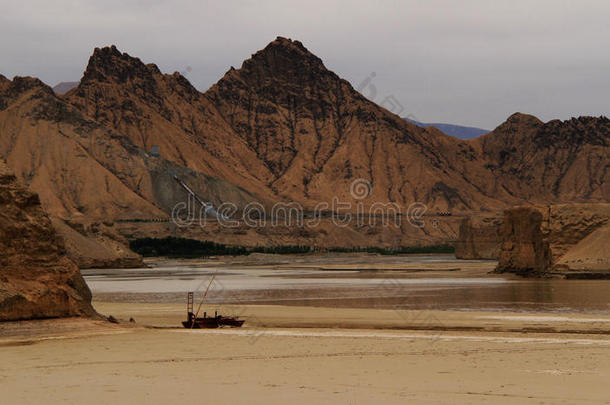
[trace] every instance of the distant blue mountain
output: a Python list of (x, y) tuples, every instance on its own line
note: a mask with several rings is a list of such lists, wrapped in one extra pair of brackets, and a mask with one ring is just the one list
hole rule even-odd
[(56, 94), (61, 95), (65, 94), (72, 89), (78, 86), (80, 82), (60, 82), (60, 83), (53, 87), (53, 90)]
[(471, 139), (488, 133), (492, 131), (484, 129), (473, 127), (469, 127), (449, 124), (437, 123), (422, 123), (408, 118), (404, 118), (407, 120), (420, 127), (428, 127), (433, 126), (448, 135), (456, 137), (460, 139)]

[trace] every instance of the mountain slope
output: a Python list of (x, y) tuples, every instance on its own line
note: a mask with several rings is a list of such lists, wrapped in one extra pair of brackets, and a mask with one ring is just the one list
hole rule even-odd
[(25, 181), (39, 195), (46, 209), (53, 215), (66, 218), (83, 215), (94, 218), (139, 217), (159, 216), (162, 212), (142, 195), (150, 194), (150, 183), (142, 160), (137, 161), (121, 143), (97, 123), (85, 119), (80, 112), (62, 102), (49, 87), (36, 79), (16, 77), (13, 81), (4, 80), (0, 84), (0, 96), (4, 102), (0, 109), (0, 126), (2, 133), (0, 140), (0, 157), (6, 160), (17, 176)]
[(489, 134), (472, 141), (473, 145), (481, 152), (482, 157), (492, 174), (490, 181), (494, 183), (497, 189), (501, 188), (506, 190), (512, 195), (528, 203), (610, 201), (610, 120), (605, 117), (582, 117), (564, 121), (555, 120), (545, 123), (530, 115), (517, 113)]
[[(65, 95), (65, 100), (83, 112), (87, 117), (125, 137), (136, 146), (149, 152), (153, 145), (159, 146), (162, 157), (181, 166), (216, 177), (222, 178), (251, 192), (264, 196), (270, 194), (264, 183), (269, 175), (265, 168), (240, 138), (236, 136), (220, 116), (213, 105), (182, 76), (178, 72), (171, 75), (162, 74), (154, 64), (146, 64), (113, 47), (95, 48), (79, 86)], [(258, 177), (252, 176), (253, 171)]]
[(359, 178), (367, 179), (373, 187), (369, 202), (394, 202), (407, 205), (416, 201), (424, 203), (435, 209), (467, 210), (498, 207), (504, 204), (481, 191), (475, 182), (485, 177), (486, 170), (478, 162), (472, 146), (445, 135), (433, 128), (419, 128), (371, 102), (355, 91), (349, 83), (325, 68), (321, 60), (307, 50), (300, 42), (279, 37), (245, 62), (240, 69), (228, 71), (222, 79), (205, 93), (233, 129), (255, 152), (272, 174), (270, 185), (277, 194), (299, 201), (329, 201), (335, 196), (344, 199), (349, 198), (350, 183)]
[(251, 201), (257, 201), (256, 197), (228, 182), (178, 165), (159, 157), (152, 157), (131, 143), (129, 139), (88, 118), (73, 106), (58, 98), (48, 86), (36, 79), (17, 77), (12, 81), (0, 76), (0, 158), (5, 159), (18, 178), (39, 194), (42, 205), (51, 216), (59, 233), (64, 237), (70, 258), (83, 267), (114, 266), (130, 266), (141, 263), (141, 259), (123, 246), (128, 242), (114, 227), (114, 221), (168, 218), (176, 204), (188, 200), (188, 195), (174, 179), (173, 174), (177, 175), (205, 200), (217, 204), (230, 200), (243, 205)]
[(152, 157), (132, 143), (129, 138), (89, 118), (74, 107), (55, 95), (50, 88), (37, 79), (16, 77), (12, 82), (4, 78), (0, 78), (0, 96), (3, 106), (0, 110), (0, 158), (4, 158), (20, 178), (27, 182), (40, 196), (46, 209), (54, 216), (66, 219), (82, 217), (98, 220), (124, 218), (150, 218), (167, 217), (175, 203), (185, 200), (186, 194), (175, 182), (169, 173), (176, 173), (189, 184), (205, 199), (217, 203), (230, 198), (238, 202), (255, 200), (254, 196), (224, 180), (205, 175), (160, 158)]

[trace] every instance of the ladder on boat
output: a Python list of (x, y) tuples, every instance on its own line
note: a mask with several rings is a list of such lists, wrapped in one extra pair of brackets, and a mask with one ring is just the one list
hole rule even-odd
[(194, 307), (194, 293), (192, 292), (188, 292), (187, 301), (187, 314), (189, 314), (193, 313)]

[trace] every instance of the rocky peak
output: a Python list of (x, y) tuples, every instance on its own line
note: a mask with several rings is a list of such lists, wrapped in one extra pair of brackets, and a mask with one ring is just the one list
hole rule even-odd
[(140, 59), (121, 52), (113, 45), (109, 47), (95, 48), (87, 67), (78, 87), (68, 92), (65, 97), (69, 102), (92, 116), (97, 121), (106, 122), (117, 122), (121, 116), (117, 116), (115, 111), (109, 110), (120, 104), (121, 111), (130, 114), (136, 110), (136, 99), (159, 110), (164, 110), (163, 101), (163, 91), (158, 80), (163, 76), (155, 64), (144, 64)]
[(515, 124), (532, 123), (543, 123), (538, 118), (532, 115), (519, 112), (516, 112), (507, 118), (506, 122)]
[(491, 132), (472, 141), (481, 144), (487, 153), (500, 153), (501, 155), (501, 164), (508, 154), (517, 151), (519, 145), (525, 142), (530, 142), (540, 128), (546, 125), (535, 116), (517, 112), (513, 114), (504, 122)]
[(31, 77), (23, 77), (17, 76), (11, 81), (2, 76), (0, 80), (0, 110), (4, 109), (9, 105), (10, 101), (16, 99), (20, 96), (30, 91), (38, 92), (44, 96), (50, 96), (54, 97), (54, 92), (50, 87), (38, 79)]
[(219, 83), (221, 85), (235, 81), (242, 81), (254, 89), (268, 89), (279, 96), (281, 92), (287, 91), (291, 93), (295, 91), (299, 92), (308, 87), (328, 87), (329, 81), (340, 81), (339, 77), (325, 67), (322, 60), (306, 49), (300, 41), (279, 37), (263, 49), (253, 54), (251, 58), (244, 61), (240, 69), (230, 69)]
[(40, 89), (45, 92), (49, 94), (54, 94), (52, 89), (47, 85), (37, 78), (26, 76), (27, 77), (15, 76), (12, 81), (11, 81), (2, 76), (2, 80), (0, 80), (0, 95), (9, 97), (21, 94), (33, 89)]
[[(303, 144), (311, 145), (314, 137), (321, 156), (319, 160), (326, 160), (339, 143), (346, 125), (347, 109), (353, 106), (348, 100), (350, 94), (356, 94), (347, 81), (341, 79), (334, 73), (326, 69), (321, 60), (306, 49), (301, 42), (279, 37), (244, 61), (240, 69), (230, 69), (223, 78), (205, 93), (230, 125), (248, 143), (273, 174), (279, 176), (287, 170)], [(319, 130), (314, 129), (314, 120)], [(323, 132), (320, 126), (327, 126)]]
[(610, 142), (610, 121), (606, 118), (581, 117), (565, 121), (555, 120), (545, 123), (532, 116), (521, 114), (514, 114), (494, 131), (475, 140), (481, 147), (488, 166), (494, 171), (494, 180), (512, 195), (518, 196), (525, 202), (582, 202), (590, 200), (597, 201), (607, 199), (610, 191), (606, 185), (608, 176), (606, 169)]
[(82, 100), (76, 99), (89, 99), (93, 103), (101, 97), (108, 97), (108, 91), (100, 91), (101, 87), (114, 86), (116, 91), (124, 97), (135, 97), (139, 98), (149, 105), (155, 105), (160, 108), (163, 93), (175, 93), (192, 101), (198, 98), (200, 94), (185, 77), (176, 72), (172, 75), (162, 74), (158, 67), (154, 63), (145, 64), (138, 58), (121, 52), (113, 45), (109, 47), (96, 48), (91, 56), (86, 70), (76, 90), (70, 91), (67, 95), (69, 99), (77, 104), (82, 104)]
[(549, 122), (543, 126), (536, 136), (540, 143), (546, 146), (556, 145), (563, 145), (567, 147), (573, 147), (582, 144), (589, 144), (603, 146), (610, 146), (610, 120), (605, 117), (595, 117), (583, 116), (578, 118), (574, 118), (565, 121), (555, 120)]
[(267, 69), (274, 73), (281, 73), (286, 71), (290, 68), (295, 69), (299, 67), (303, 67), (319, 69), (325, 69), (322, 60), (307, 50), (301, 42), (281, 37), (277, 37), (277, 39), (268, 44), (265, 48), (253, 54), (251, 58), (243, 62), (242, 69), (250, 67), (259, 67)]
[(85, 84), (93, 81), (124, 83), (134, 79), (150, 79), (153, 74), (160, 74), (158, 67), (153, 64), (144, 64), (139, 58), (133, 57), (126, 53), (122, 53), (113, 45), (109, 47), (96, 48), (89, 60), (88, 65), (81, 82)]
[(518, 132), (525, 129), (534, 128), (538, 127), (543, 125), (544, 123), (536, 117), (532, 115), (525, 114), (517, 112), (513, 114), (502, 124), (498, 128), (499, 130), (503, 130), (510, 133)]
[[(240, 69), (230, 71), (206, 93), (223, 117), (257, 155), (275, 177), (269, 186), (277, 193), (295, 200), (323, 196), (327, 200), (339, 190), (348, 190), (351, 179), (360, 177), (377, 180), (374, 197), (379, 201), (413, 201), (416, 195), (425, 195), (440, 206), (466, 206), (460, 193), (477, 192), (457, 175), (451, 174), (453, 164), (461, 165), (462, 159), (456, 156), (455, 150), (462, 147), (455, 144), (454, 140), (434, 130), (421, 129), (386, 110), (361, 95), (345, 80), (326, 68), (320, 59), (307, 50), (300, 42), (280, 37), (245, 61)], [(423, 187), (406, 181), (411, 171), (409, 160), (417, 160), (430, 173), (434, 173)], [(410, 184), (398, 190), (389, 191), (392, 184)], [(392, 169), (387, 162), (395, 162)]]

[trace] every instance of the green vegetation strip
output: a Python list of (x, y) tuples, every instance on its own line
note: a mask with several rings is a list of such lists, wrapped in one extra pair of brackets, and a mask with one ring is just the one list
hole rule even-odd
[(326, 248), (298, 245), (258, 246), (251, 247), (228, 245), (213, 242), (182, 238), (168, 237), (166, 238), (144, 238), (132, 240), (129, 245), (131, 249), (143, 256), (148, 257), (162, 256), (176, 258), (198, 258), (211, 256), (228, 255), (238, 256), (254, 253), (283, 254), (299, 254), (325, 252), (350, 253), (370, 253), (384, 255), (413, 254), (426, 254), (454, 253), (454, 248), (449, 245), (416, 246), (414, 247), (402, 246), (390, 248), (372, 247)]

